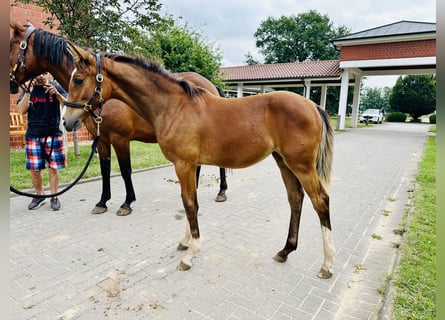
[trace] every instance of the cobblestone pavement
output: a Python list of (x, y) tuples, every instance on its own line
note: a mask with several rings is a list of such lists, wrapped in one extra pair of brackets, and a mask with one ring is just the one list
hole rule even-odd
[(289, 208), (279, 171), (271, 157), (250, 168), (233, 170), (228, 175), (228, 200), (222, 204), (214, 202), (218, 187), (218, 170), (213, 167), (203, 167), (198, 192), (200, 207), (199, 219), (202, 243), (201, 250), (190, 271), (177, 271), (176, 267), (184, 253), (175, 250), (184, 233), (186, 221), (174, 168), (170, 165), (133, 174), (137, 198), (132, 215), (122, 217), (114, 215), (125, 196), (121, 177), (112, 178), (112, 199), (109, 203), (109, 211), (102, 215), (91, 215), (90, 211), (99, 198), (101, 181), (93, 180), (79, 184), (60, 197), (62, 210), (50, 212), (49, 201), (35, 212), (27, 209), (29, 198), (10, 195), (10, 273), (12, 277), (10, 291), (11, 319), (275, 319), (341, 319), (377, 319), (387, 305), (379, 292), (396, 263), (397, 252), (394, 245), (402, 240), (392, 231), (398, 228), (409, 202), (409, 193), (413, 190), (414, 178), (427, 134), (428, 124), (385, 124), (360, 129), (352, 129), (336, 134), (333, 175), (330, 193), (332, 223), (337, 254), (334, 263), (334, 276), (328, 280), (317, 279), (316, 274), (322, 263), (322, 245), (319, 221), (307, 197), (305, 198), (300, 233), (299, 247), (283, 265), (271, 259), (285, 243), (289, 220)]

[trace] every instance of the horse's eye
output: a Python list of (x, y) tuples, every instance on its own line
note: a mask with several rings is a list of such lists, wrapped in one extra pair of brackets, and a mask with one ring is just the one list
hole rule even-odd
[(74, 81), (75, 85), (81, 85), (83, 83), (83, 79), (79, 78), (74, 78)]

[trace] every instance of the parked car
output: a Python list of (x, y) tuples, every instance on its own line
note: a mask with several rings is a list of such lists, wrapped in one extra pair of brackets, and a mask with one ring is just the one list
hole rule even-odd
[(360, 115), (359, 119), (360, 123), (372, 122), (375, 123), (382, 123), (383, 121), (384, 116), (382, 111), (379, 109), (367, 109)]

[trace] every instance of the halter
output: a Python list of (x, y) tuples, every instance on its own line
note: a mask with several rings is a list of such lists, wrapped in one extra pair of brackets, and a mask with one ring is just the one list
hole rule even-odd
[[(96, 86), (93, 94), (86, 103), (82, 103), (67, 101), (64, 102), (64, 105), (68, 107), (79, 108), (83, 109), (84, 111), (89, 113), (97, 125), (97, 134), (99, 137), (99, 126), (102, 121), (102, 117), (100, 115), (102, 111), (104, 100), (102, 97), (102, 87), (101, 85), (103, 81), (103, 77), (101, 73), (100, 54), (96, 52)], [(97, 115), (93, 112), (92, 105), (97, 98), (99, 98), (99, 114)]]
[(24, 38), (20, 43), (19, 48), (20, 46), (20, 49), (17, 60), (10, 73), (10, 82), (14, 83), (21, 87), (22, 87), (22, 89), (29, 92), (29, 88), (31, 84), (30, 80), (29, 84), (28, 88), (25, 87), (19, 84), (16, 78), (16, 73), (18, 68), (22, 68), (26, 71), (25, 58), (26, 50), (28, 46), (28, 41), (32, 33), (36, 31), (36, 28), (32, 26), (29, 26), (26, 30)]

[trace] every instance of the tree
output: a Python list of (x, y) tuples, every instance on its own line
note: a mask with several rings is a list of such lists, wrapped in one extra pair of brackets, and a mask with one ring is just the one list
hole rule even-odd
[(151, 34), (151, 39), (156, 48), (156, 54), (167, 69), (173, 72), (178, 72), (193, 71), (198, 73), (209, 79), (215, 84), (221, 86), (222, 83), (218, 76), (220, 67), (222, 63), (222, 55), (219, 50), (214, 44), (209, 42), (202, 34), (191, 28), (186, 24), (178, 27), (177, 23), (168, 28), (155, 31)]
[(404, 77), (399, 77), (389, 97), (389, 103), (394, 110), (409, 114), (413, 118), (413, 122), (418, 122), (420, 116), (429, 114), (436, 110), (436, 83), (435, 76), (425, 75), (409, 75)]
[(248, 52), (245, 56), (245, 63), (248, 65), (255, 65), (260, 63), (257, 59), (256, 60), (250, 52)]
[(256, 45), (265, 57), (265, 63), (275, 63), (300, 62), (310, 60), (315, 61), (320, 60), (339, 59), (339, 53), (330, 41), (331, 39), (348, 34), (350, 31), (344, 26), (334, 28), (332, 23), (327, 15), (322, 15), (313, 9), (308, 12), (300, 14), (296, 16), (282, 16), (278, 19), (271, 17), (260, 23), (260, 26), (254, 34), (256, 41)]
[(388, 112), (390, 108), (389, 101), (388, 92), (388, 88), (364, 88), (362, 94), (361, 93), (360, 110), (373, 109), (382, 109)]
[(94, 48), (99, 51), (106, 51), (132, 53), (136, 53), (146, 47), (141, 45), (148, 39), (144, 35), (148, 31), (159, 28), (172, 22), (167, 18), (163, 17), (159, 14), (162, 4), (157, 0), (19, 0), (14, 2), (33, 3), (52, 15), (43, 22), (51, 28), (57, 27), (61, 34), (80, 45)]

